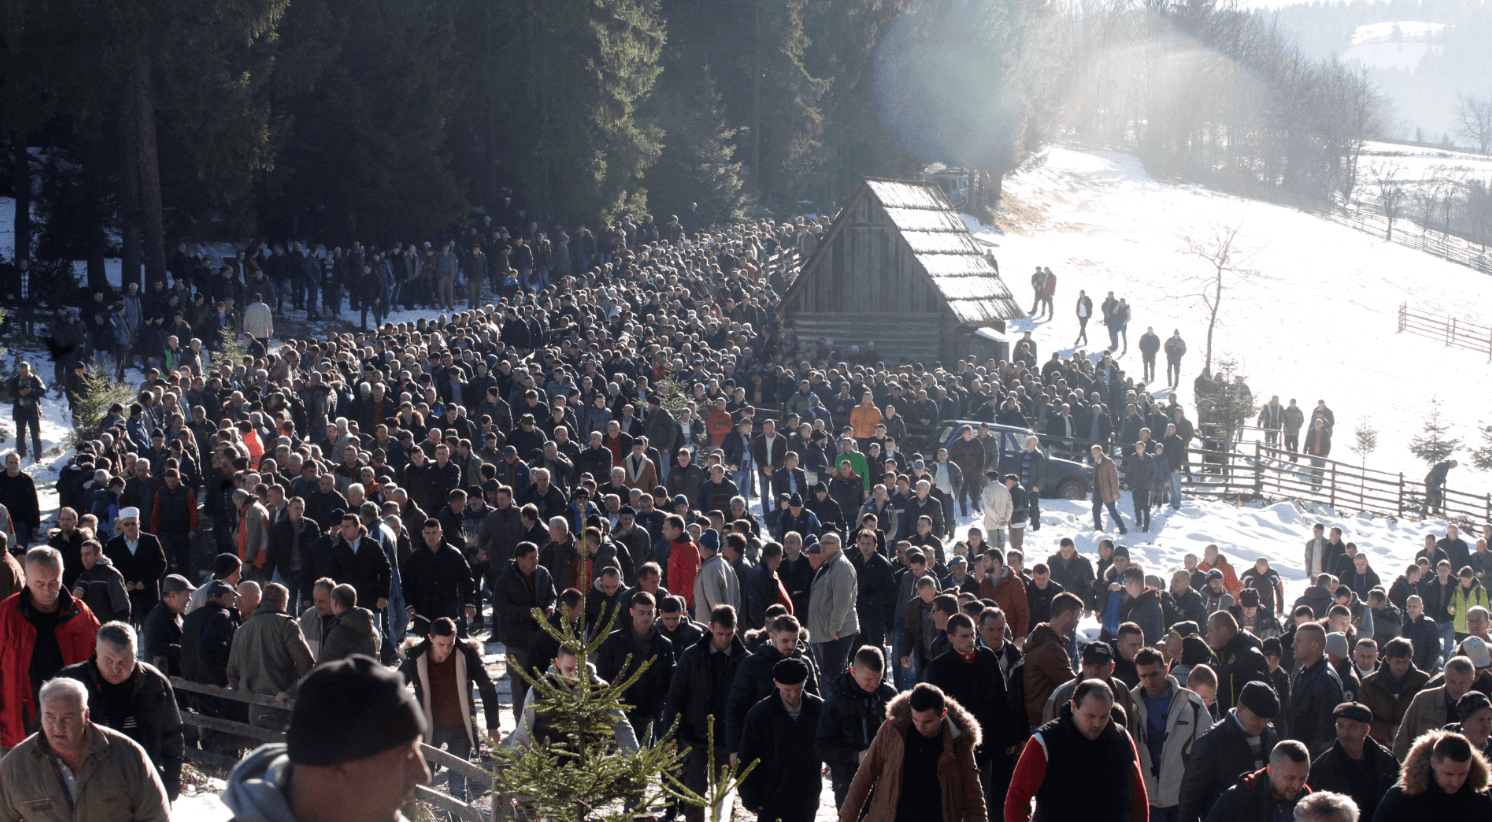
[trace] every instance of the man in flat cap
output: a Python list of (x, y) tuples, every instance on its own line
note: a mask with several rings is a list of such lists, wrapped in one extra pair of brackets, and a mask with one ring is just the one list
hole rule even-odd
[(821, 698), (804, 690), (810, 669), (802, 659), (788, 657), (778, 661), (771, 670), (776, 691), (760, 701), (746, 713), (739, 750), (739, 760), (743, 766), (753, 761), (759, 762), (741, 786), (740, 795), (746, 808), (757, 813), (758, 822), (812, 822), (819, 804), (822, 761), (815, 751), (814, 740), (823, 704)]
[(1350, 796), (1360, 809), (1360, 819), (1372, 819), (1380, 800), (1399, 778), (1399, 762), (1391, 751), (1367, 735), (1374, 717), (1368, 705), (1354, 702), (1343, 702), (1333, 709), (1336, 736), (1334, 744), (1313, 762), (1307, 780), (1313, 791), (1330, 791)]
[(238, 819), (325, 820), (382, 819), (403, 822), (399, 809), (411, 800), (416, 786), (429, 783), (432, 777), (418, 746), (425, 729), (423, 714), (399, 674), (368, 657), (357, 655), (314, 670), (301, 684), (284, 743), (265, 744), (252, 752), (232, 770), (222, 799)]

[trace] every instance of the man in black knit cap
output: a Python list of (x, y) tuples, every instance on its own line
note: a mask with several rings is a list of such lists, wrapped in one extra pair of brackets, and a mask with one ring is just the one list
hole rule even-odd
[(245, 757), (231, 772), (223, 800), (238, 819), (286, 819), (335, 821), (364, 819), (384, 819), (403, 822), (398, 809), (412, 799), (415, 787), (432, 779), (418, 746), (426, 728), (422, 712), (397, 672), (366, 656), (357, 655), (316, 669), (302, 683), (291, 716), (285, 744), (265, 744)]

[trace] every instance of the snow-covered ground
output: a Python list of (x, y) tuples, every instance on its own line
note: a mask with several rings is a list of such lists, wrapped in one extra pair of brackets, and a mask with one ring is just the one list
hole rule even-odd
[[(1133, 156), (1053, 148), (1044, 166), (1006, 182), (1015, 229), (1000, 234), (966, 217), (972, 231), (993, 242), (1008, 284), (1024, 306), (1030, 300), (1029, 273), (1035, 265), (1050, 266), (1058, 279), (1055, 320), (1011, 322), (1012, 335), (1031, 330), (1043, 361), (1053, 350), (1067, 355), (1078, 332), (1074, 306), (1081, 288), (1098, 304), (1110, 290), (1131, 303), (1130, 350), (1121, 360), (1128, 373), (1141, 375), (1137, 341), (1149, 325), (1164, 339), (1177, 328), (1190, 349), (1183, 361), (1180, 399), (1193, 408), (1192, 384), (1203, 364), (1208, 317), (1189, 278), (1209, 272), (1208, 263), (1186, 254), (1186, 237), (1206, 237), (1216, 225), (1241, 224), (1236, 244), (1253, 272), (1246, 280), (1229, 275), (1214, 339), (1214, 356), (1232, 356), (1261, 403), (1274, 393), (1307, 409), (1323, 398), (1337, 418), (1332, 457), (1352, 461), (1353, 429), (1365, 419), (1380, 433), (1378, 450), (1367, 458), (1369, 466), (1421, 478), (1428, 468), (1408, 452), (1407, 441), (1421, 430), (1428, 398), (1438, 395), (1456, 435), (1478, 444), (1478, 424), (1492, 421), (1484, 402), (1492, 383), (1486, 355), (1445, 348), (1433, 340), (1394, 333), (1400, 303), (1437, 316), (1454, 315), (1483, 322), (1492, 320), (1492, 279), (1471, 270), (1291, 209), (1150, 178)], [(1465, 462), (1451, 474), (1451, 487), (1481, 493), (1492, 487), (1487, 475), (1475, 473)], [(1090, 353), (1108, 345), (1105, 328), (1094, 321), (1089, 327)]]

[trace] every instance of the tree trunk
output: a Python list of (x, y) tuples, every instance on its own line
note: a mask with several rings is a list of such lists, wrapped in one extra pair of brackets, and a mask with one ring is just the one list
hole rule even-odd
[(32, 240), (32, 227), (30, 211), (32, 184), (31, 170), (26, 135), (18, 134), (13, 146), (15, 154), (13, 170), (14, 174), (13, 181), (15, 197), (15, 210), (13, 226), (15, 242), (14, 261), (31, 258)]
[[(142, 46), (136, 55), (128, 79), (122, 121), (123, 169), (129, 191), (126, 199), (131, 205), (132, 217), (129, 221), (138, 233), (135, 265), (144, 262), (146, 282), (141, 290), (149, 292), (149, 284), (165, 277), (164, 231), (151, 66), (148, 50)], [(137, 277), (138, 267), (131, 267), (128, 250), (122, 288)]]

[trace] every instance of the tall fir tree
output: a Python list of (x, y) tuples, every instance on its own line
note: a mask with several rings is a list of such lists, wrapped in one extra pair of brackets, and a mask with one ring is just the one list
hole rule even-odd
[(651, 209), (662, 223), (698, 203), (698, 212), (705, 224), (738, 220), (745, 215), (749, 198), (744, 185), (742, 166), (734, 140), (738, 130), (726, 126), (720, 97), (707, 70), (699, 74), (688, 84), (682, 81), (655, 95), (649, 106), (664, 134), (664, 146), (657, 163), (650, 168), (645, 177)]
[(280, 237), (318, 236), (336, 242), (393, 240), (427, 235), (464, 216), (466, 202), (445, 148), (445, 125), (458, 103), (455, 82), (460, 56), (454, 51), (455, 17), (462, 0), (403, 3), (392, 0), (307, 0), (293, 4), (286, 20), (283, 48), (297, 57), (296, 68), (310, 75), (284, 77), (285, 115), (290, 121), (290, 132), (265, 189), (265, 216), (273, 234)]
[(505, 174), (521, 189), (531, 192), (530, 219), (540, 222), (609, 220), (626, 211), (643, 212), (647, 195), (640, 185), (643, 173), (656, 160), (661, 149), (661, 130), (638, 116), (657, 79), (665, 33), (655, 0), (596, 0), (582, 4), (564, 0), (515, 0), (497, 5), (498, 29), (507, 33), (495, 64), (511, 82), (496, 97), (496, 141), (509, 161)]

